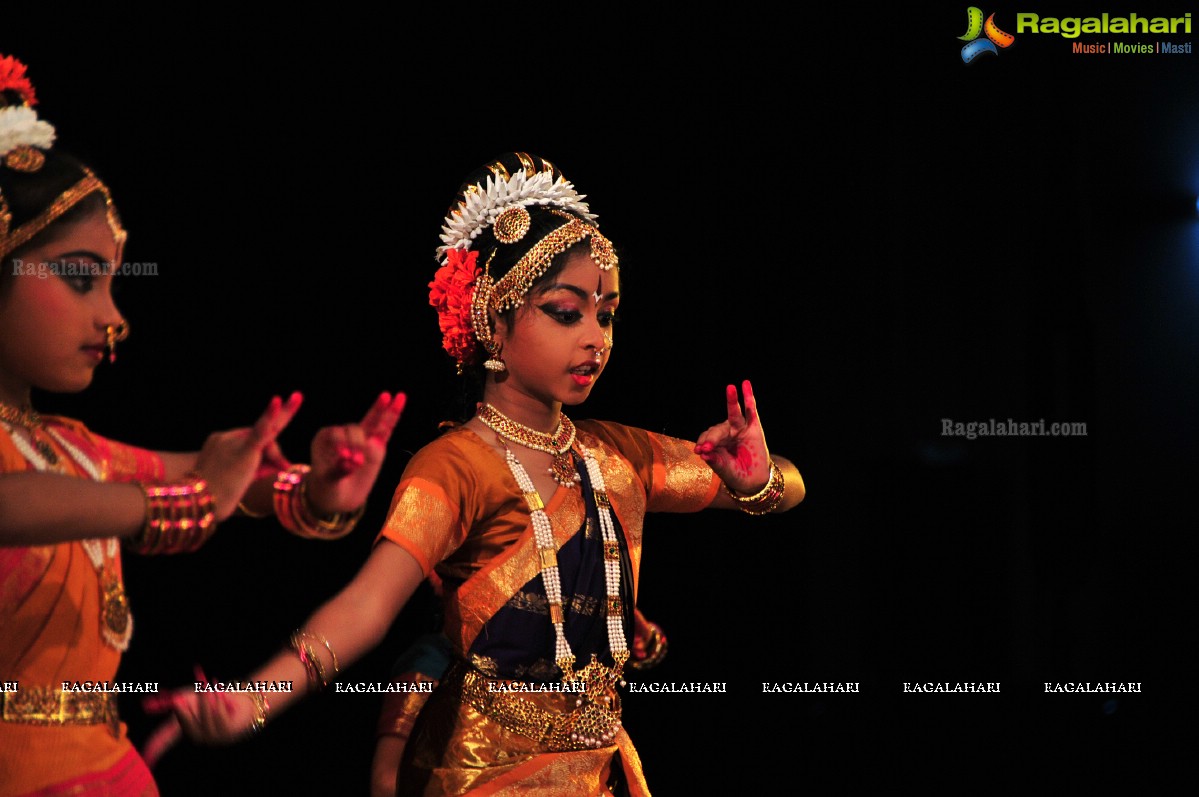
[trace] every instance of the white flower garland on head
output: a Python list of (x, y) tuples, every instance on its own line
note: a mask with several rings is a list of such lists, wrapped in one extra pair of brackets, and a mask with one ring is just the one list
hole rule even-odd
[(50, 148), (55, 139), (56, 132), (53, 126), (37, 118), (37, 113), (29, 106), (8, 106), (0, 110), (0, 158), (19, 146), (33, 146), (43, 149)]
[(484, 185), (469, 193), (445, 219), (440, 238), (444, 244), (437, 249), (437, 258), (439, 262), (444, 260), (446, 252), (451, 249), (469, 249), (473, 240), (495, 221), (504, 210), (516, 206), (549, 205), (573, 211), (592, 223), (598, 217), (589, 211), (588, 203), (581, 201), (587, 196), (577, 193), (572, 183), (561, 177), (555, 179), (550, 172), (538, 172), (529, 178), (522, 169), (506, 179), (489, 176)]

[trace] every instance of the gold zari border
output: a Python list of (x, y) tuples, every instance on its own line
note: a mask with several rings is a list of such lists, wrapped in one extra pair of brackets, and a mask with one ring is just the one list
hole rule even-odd
[(106, 724), (115, 725), (119, 722), (116, 695), (112, 693), (84, 692), (67, 692), (51, 687), (22, 687), (19, 691), (0, 694), (0, 719), (7, 722), (42, 725), (87, 725)]

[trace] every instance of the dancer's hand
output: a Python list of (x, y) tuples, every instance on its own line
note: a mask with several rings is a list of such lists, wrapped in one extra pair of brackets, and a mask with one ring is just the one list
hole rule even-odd
[(727, 420), (712, 427), (698, 437), (694, 450), (719, 476), (728, 487), (741, 494), (752, 495), (761, 490), (770, 479), (770, 458), (750, 382), (746, 379), (742, 384), (744, 399), (744, 412), (735, 386), (729, 384), (726, 389)]
[(646, 658), (648, 654), (647, 643), (651, 635), (654, 624), (650, 623), (639, 609), (635, 609), (634, 615), (633, 656), (636, 660), (641, 660)]
[[(151, 733), (140, 751), (148, 766), (152, 769), (167, 751), (177, 744), (184, 735), (197, 743), (215, 745), (232, 743), (253, 733), (256, 710), (253, 700), (246, 693), (207, 692), (198, 693), (187, 687), (146, 698), (142, 707), (148, 714), (171, 713), (170, 717)], [(197, 683), (208, 684), (207, 678), (197, 666), (196, 671)]]
[(314, 436), (311, 448), (311, 472), (308, 477), (307, 494), (314, 509), (324, 514), (355, 511), (365, 503), (377, 477), (385, 457), (387, 443), (400, 417), (406, 402), (406, 395), (381, 393), (360, 423), (341, 426), (324, 427)]
[(285, 403), (279, 396), (273, 397), (264, 413), (252, 427), (246, 427), (210, 434), (196, 459), (195, 471), (207, 481), (215, 503), (214, 511), (218, 520), (223, 520), (232, 514), (250, 485), (265, 467), (274, 467), (281, 455), (275, 442), (278, 435), (292, 419), (303, 401), (299, 392), (292, 394)]

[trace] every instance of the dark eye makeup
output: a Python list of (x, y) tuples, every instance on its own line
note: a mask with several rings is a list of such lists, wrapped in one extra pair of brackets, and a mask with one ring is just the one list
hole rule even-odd
[(570, 325), (582, 319), (582, 313), (576, 309), (569, 307), (564, 307), (550, 302), (538, 305), (538, 309), (555, 320), (564, 325)]
[[(583, 319), (583, 313), (574, 308), (560, 306), (550, 302), (538, 305), (538, 309), (563, 325), (571, 325)], [(616, 310), (605, 310), (597, 313), (597, 320), (601, 327), (610, 327), (617, 319)]]

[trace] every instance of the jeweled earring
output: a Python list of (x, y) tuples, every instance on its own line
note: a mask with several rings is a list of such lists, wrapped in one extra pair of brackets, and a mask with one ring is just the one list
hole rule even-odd
[(129, 335), (129, 323), (123, 319), (118, 325), (108, 325), (105, 327), (106, 343), (106, 347), (108, 351), (108, 359), (110, 363), (115, 362), (116, 356), (116, 344), (126, 339)]
[(484, 367), (489, 371), (496, 373), (501, 373), (506, 371), (506, 365), (502, 359), (501, 350), (501, 346), (493, 344), (489, 349), (491, 355), (484, 363)]

